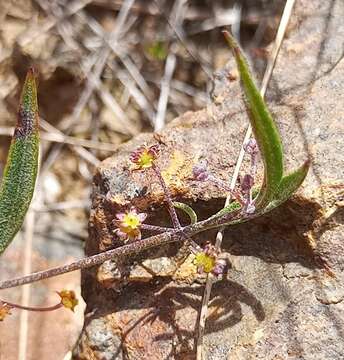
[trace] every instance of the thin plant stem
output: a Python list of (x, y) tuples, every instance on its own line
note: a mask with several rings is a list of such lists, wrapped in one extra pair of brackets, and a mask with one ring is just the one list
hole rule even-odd
[[(26, 220), (25, 243), (25, 247), (23, 256), (24, 260), (23, 272), (24, 274), (32, 272), (32, 248), (33, 238), (35, 223), (35, 212), (31, 209), (29, 209)], [(26, 312), (21, 312), (20, 315), (19, 338), (19, 342), (18, 359), (27, 359), (27, 345), (28, 341), (29, 321), (29, 314)], [(30, 284), (22, 288), (21, 301), (21, 307), (24, 308), (26, 307), (30, 300), (31, 290), (31, 286)], [(6, 304), (10, 305), (9, 303)]]
[(17, 304), (2, 300), (0, 300), (0, 304), (10, 306), (8, 307), (24, 310), (34, 312), (47, 312), (56, 310), (61, 308), (65, 306), (60, 302), (54, 305), (47, 307), (37, 307), (25, 306)]
[(218, 179), (214, 176), (213, 175), (209, 175), (208, 178), (209, 181), (214, 183), (217, 187), (221, 188), (229, 192), (232, 199), (233, 196), (243, 207), (245, 204), (245, 202), (240, 193), (233, 188), (225, 182)]
[(127, 244), (122, 246), (102, 253), (87, 257), (65, 265), (34, 273), (24, 276), (0, 282), (0, 290), (19, 286), (35, 282), (77, 270), (89, 268), (101, 264), (110, 259), (121, 259), (141, 252), (144, 250), (154, 247), (160, 246), (168, 243), (188, 241), (189, 238), (203, 231), (221, 226), (229, 222), (243, 217), (242, 211), (233, 211), (233, 212), (220, 215), (216, 214), (208, 219), (196, 223), (180, 229), (174, 229), (142, 240)]
[(141, 229), (146, 230), (158, 232), (162, 233), (165, 232), (172, 231), (173, 229), (174, 228), (170, 228), (158, 226), (147, 224), (142, 224), (140, 225)]
[(172, 222), (175, 229), (181, 229), (181, 225), (174, 207), (170, 192), (158, 166), (154, 163), (153, 162), (152, 167), (152, 168), (159, 181), (160, 184), (163, 189), (168, 208), (169, 213), (171, 217)]

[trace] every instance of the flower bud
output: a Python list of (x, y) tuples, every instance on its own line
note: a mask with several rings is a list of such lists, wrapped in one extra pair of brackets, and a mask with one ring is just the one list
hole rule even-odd
[(201, 161), (201, 162), (193, 167), (193, 175), (195, 179), (196, 180), (200, 181), (204, 181), (208, 180), (209, 176), (208, 170), (207, 168), (207, 164), (205, 161)]

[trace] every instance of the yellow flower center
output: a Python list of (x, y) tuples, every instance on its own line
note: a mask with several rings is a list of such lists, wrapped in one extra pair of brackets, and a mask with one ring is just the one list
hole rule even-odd
[(205, 273), (209, 273), (214, 269), (215, 265), (215, 258), (208, 255), (202, 252), (199, 252), (195, 257), (194, 262), (197, 267), (202, 267), (202, 268)]
[(146, 150), (144, 150), (140, 156), (138, 163), (138, 165), (142, 168), (146, 168), (151, 166), (154, 159), (153, 155), (151, 154)]
[(123, 223), (124, 225), (132, 230), (137, 229), (140, 224), (140, 220), (136, 214), (129, 213), (124, 216)]

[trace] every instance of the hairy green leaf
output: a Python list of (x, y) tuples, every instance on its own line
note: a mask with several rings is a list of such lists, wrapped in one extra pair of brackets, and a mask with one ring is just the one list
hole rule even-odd
[(308, 159), (301, 167), (287, 175), (283, 177), (280, 183), (277, 191), (273, 199), (264, 210), (264, 214), (265, 213), (275, 208), (284, 202), (300, 187), (306, 176), (308, 172), (310, 164), (310, 162)]
[(39, 143), (37, 91), (36, 90), (35, 74), (33, 69), (29, 69), (26, 77), (21, 96), (18, 114), (18, 119), (10, 147), (0, 189), (0, 253), (1, 255), (19, 230), (22, 224), (32, 198), (34, 190), (38, 167)]
[(184, 203), (178, 202), (173, 202), (173, 206), (183, 211), (189, 216), (191, 224), (193, 224), (197, 222), (197, 215), (193, 209), (191, 207)]
[(245, 97), (245, 102), (251, 125), (263, 159), (264, 165), (264, 177), (262, 189), (256, 201), (256, 208), (260, 209), (266, 206), (273, 198), (277, 190), (283, 175), (283, 160), (282, 145), (278, 130), (270, 113), (254, 81), (247, 62), (240, 48), (232, 36), (226, 31), (224, 31), (225, 38), (234, 55), (240, 75), (241, 83)]

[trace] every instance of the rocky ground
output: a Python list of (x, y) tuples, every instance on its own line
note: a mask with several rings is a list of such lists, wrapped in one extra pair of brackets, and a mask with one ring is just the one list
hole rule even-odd
[[(344, 62), (343, 58), (344, 8), (342, 1), (301, 0), (296, 2), (296, 7), (274, 71), (267, 98), (282, 134), (286, 156), (286, 168), (291, 169), (310, 157), (312, 168), (301, 190), (288, 202), (268, 215), (248, 223), (232, 227), (226, 231), (223, 246), (231, 265), (226, 276), (214, 285), (209, 310), (204, 347), (207, 359), (335, 360), (344, 359), (344, 287), (343, 205), (344, 201), (343, 144), (343, 106)], [(74, 359), (195, 359), (194, 341), (205, 279), (196, 274), (190, 258), (181, 263), (178, 246), (171, 246), (150, 250), (117, 266), (112, 261), (83, 273), (82, 292), (87, 305), (84, 328), (74, 351)], [(219, 74), (213, 94), (213, 103), (199, 112), (188, 112), (171, 122), (158, 136), (164, 149), (160, 164), (175, 197), (191, 204), (204, 219), (222, 206), (225, 196), (214, 187), (197, 184), (190, 178), (192, 166), (205, 157), (214, 172), (225, 179), (233, 169), (247, 122), (239, 94), (238, 79), (230, 82)], [(121, 147), (98, 167), (93, 186), (92, 207), (89, 226), (90, 236), (86, 243), (86, 254), (92, 254), (112, 246), (113, 216), (130, 203), (149, 213), (149, 223), (167, 224), (168, 218), (163, 206), (161, 189), (151, 176), (128, 172), (128, 156), (138, 145), (157, 141), (152, 134), (141, 134)], [(214, 238), (214, 233), (209, 232), (194, 240), (201, 243)], [(326, 271), (320, 258), (326, 261), (333, 273)], [(235, 66), (230, 62), (226, 68), (235, 74)]]

